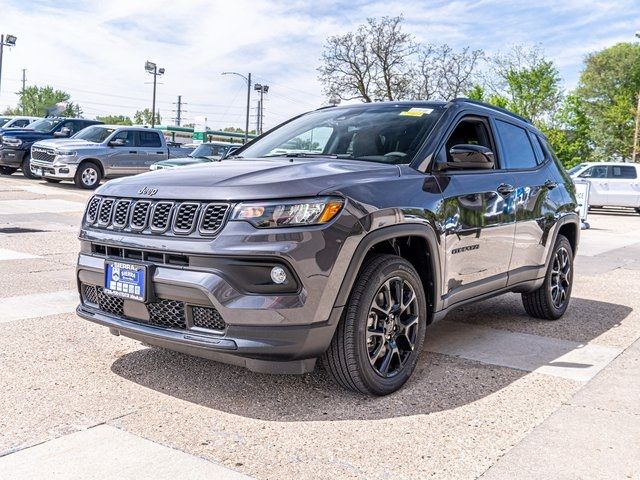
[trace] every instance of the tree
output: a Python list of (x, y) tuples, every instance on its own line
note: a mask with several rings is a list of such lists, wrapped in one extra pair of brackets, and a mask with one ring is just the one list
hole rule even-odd
[(360, 99), (367, 103), (376, 100), (395, 100), (407, 98), (411, 95), (411, 81), (409, 63), (417, 48), (411, 35), (402, 31), (402, 17), (383, 17), (379, 20), (370, 17), (365, 24), (359, 26), (354, 32), (333, 36), (328, 39), (321, 58), (322, 65), (318, 68), (320, 81), (324, 86), (324, 91), (328, 98), (344, 100)]
[[(135, 112), (133, 122), (137, 125), (150, 125), (152, 122), (152, 111), (148, 108), (143, 109), (145, 110)], [(155, 124), (161, 124), (161, 117), (159, 112), (156, 112), (155, 117)]]
[(105, 123), (109, 125), (134, 125), (130, 117), (122, 115), (107, 115), (105, 116), (97, 116), (96, 119)]
[[(45, 116), (50, 113), (54, 113), (61, 116), (70, 117), (79, 117), (83, 114), (80, 106), (70, 101), (70, 94), (60, 90), (56, 90), (50, 86), (41, 87), (35, 86), (29, 86), (20, 92), (18, 106), (14, 109), (7, 109), (5, 113), (11, 115)], [(65, 104), (60, 108), (56, 108), (58, 104)]]
[(637, 96), (640, 91), (640, 44), (620, 43), (592, 54), (586, 58), (585, 67), (580, 77), (576, 93), (584, 103), (586, 115), (591, 125), (591, 139), (594, 145), (594, 159), (604, 160), (615, 158), (628, 158), (632, 157), (634, 121), (637, 105)]
[(492, 91), (490, 103), (501, 104), (510, 110), (530, 120), (538, 126), (550, 121), (562, 101), (563, 93), (560, 85), (561, 81), (558, 70), (553, 62), (545, 57), (541, 49), (537, 47), (531, 49), (521, 46), (514, 46), (507, 54), (498, 54), (491, 59), (491, 70), (492, 74), (487, 80), (487, 88)]
[(417, 86), (416, 97), (424, 100), (435, 99), (448, 101), (466, 94), (471, 88), (477, 74), (478, 65), (484, 60), (484, 52), (480, 50), (471, 50), (468, 46), (457, 52), (448, 45), (428, 45), (420, 50), (416, 68)]
[(577, 94), (573, 93), (566, 97), (554, 118), (551, 126), (543, 129), (558, 157), (566, 168), (570, 168), (582, 162), (589, 160), (592, 155), (593, 150), (591, 122), (586, 112), (584, 102)]

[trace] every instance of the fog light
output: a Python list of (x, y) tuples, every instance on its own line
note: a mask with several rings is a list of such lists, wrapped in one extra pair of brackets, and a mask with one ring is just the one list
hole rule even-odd
[(59, 173), (63, 174), (67, 174), (69, 173), (69, 169), (67, 168), (61, 168), (59, 171)]
[(278, 266), (272, 268), (270, 275), (273, 282), (277, 284), (282, 284), (286, 282), (287, 278), (286, 272), (285, 271), (282, 267)]

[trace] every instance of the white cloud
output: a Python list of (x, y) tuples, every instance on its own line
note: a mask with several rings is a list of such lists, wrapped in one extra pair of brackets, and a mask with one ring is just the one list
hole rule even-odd
[(257, 81), (271, 84), (266, 111), (265, 127), (269, 127), (293, 115), (319, 106), (324, 102), (316, 71), (324, 40), (330, 35), (347, 31), (372, 16), (405, 14), (406, 28), (421, 41), (482, 48), (490, 52), (504, 48), (513, 43), (541, 43), (548, 55), (556, 61), (568, 86), (574, 86), (584, 54), (622, 40), (632, 40), (640, 7), (635, 2), (624, 0), (613, 2), (570, 0), (562, 3), (542, 0), (533, 6), (505, 0), (408, 2), (399, 0), (306, 2), (302, 1), (152, 1), (112, 0), (105, 2), (0, 0), (0, 30), (18, 35), (18, 45), (10, 51), (5, 49), (0, 109), (16, 102), (22, 68), (26, 68), (28, 84), (49, 85), (69, 91), (89, 116), (111, 113), (133, 114), (135, 110), (151, 106), (151, 77), (144, 72), (144, 61), (150, 59), (167, 69), (158, 88), (158, 106), (163, 117), (170, 120), (177, 95), (183, 95), (188, 122), (196, 115), (206, 114), (212, 127), (243, 126), (246, 92), (241, 78), (220, 75), (224, 71), (252, 72)]

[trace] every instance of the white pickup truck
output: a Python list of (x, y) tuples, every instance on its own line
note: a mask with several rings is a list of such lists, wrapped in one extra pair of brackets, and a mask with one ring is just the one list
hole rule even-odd
[(111, 178), (132, 175), (149, 171), (149, 167), (156, 162), (170, 158), (186, 156), (191, 150), (178, 147), (168, 147), (162, 133), (158, 130), (142, 127), (95, 125), (84, 129), (69, 139), (47, 140), (34, 143), (31, 149), (31, 170), (33, 174), (53, 183), (71, 179), (79, 187), (87, 189), (95, 189), (103, 178)]

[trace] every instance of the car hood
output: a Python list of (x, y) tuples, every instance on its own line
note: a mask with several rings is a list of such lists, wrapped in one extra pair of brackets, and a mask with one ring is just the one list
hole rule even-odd
[(202, 163), (210, 163), (215, 160), (205, 158), (183, 157), (179, 158), (174, 158), (157, 162), (157, 164), (165, 166), (183, 166)]
[(59, 149), (64, 148), (66, 149), (71, 148), (75, 149), (84, 148), (97, 148), (100, 144), (78, 139), (58, 138), (60, 139), (50, 139), (37, 142), (37, 146), (42, 148)]
[(1, 135), (4, 137), (22, 138), (36, 139), (41, 138), (49, 138), (53, 137), (53, 133), (43, 132), (39, 132), (34, 130), (28, 129), (7, 129), (2, 131)]
[(159, 170), (131, 177), (113, 180), (100, 187), (97, 193), (110, 196), (144, 198), (149, 196), (138, 192), (155, 192), (152, 198), (207, 200), (253, 200), (273, 198), (291, 198), (316, 195), (343, 186), (399, 176), (400, 170), (397, 166), (350, 160), (316, 159), (297, 159), (280, 158), (276, 159), (257, 159), (227, 160), (198, 165), (183, 169)]

